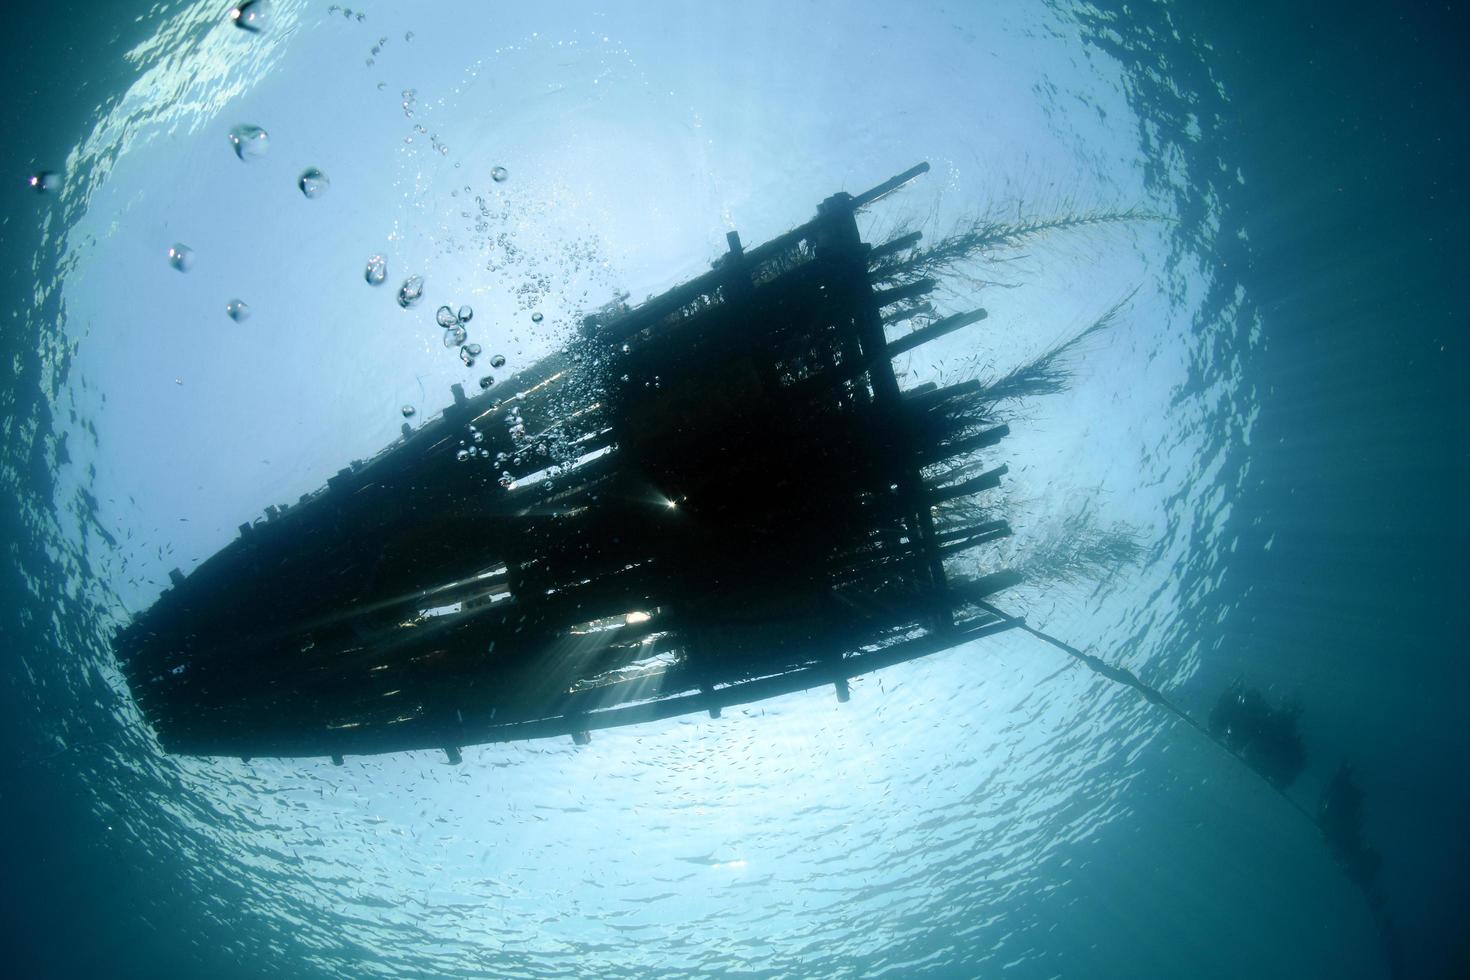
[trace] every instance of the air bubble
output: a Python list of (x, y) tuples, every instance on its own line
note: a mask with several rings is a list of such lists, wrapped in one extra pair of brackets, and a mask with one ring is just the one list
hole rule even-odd
[(171, 266), (181, 272), (188, 272), (193, 264), (193, 250), (182, 243), (176, 243), (167, 251), (168, 259)]
[(443, 343), (446, 348), (450, 348), (457, 347), (464, 343), (467, 335), (464, 329), (456, 324), (445, 331), (443, 339)]
[(440, 307), (436, 312), (436, 321), (440, 327), (451, 328), (456, 326), (458, 321), (454, 312), (449, 306), (445, 305)]
[(480, 377), (479, 384), (482, 390), (487, 390), (494, 384), (494, 380), (493, 376), (488, 375)]
[(226, 313), (235, 322), (242, 322), (249, 318), (251, 312), (249, 307), (243, 300), (235, 299), (229, 302), (226, 307)]
[(386, 258), (380, 254), (373, 254), (367, 261), (364, 276), (366, 282), (373, 286), (381, 285), (386, 281), (387, 267)]
[(400, 307), (407, 309), (417, 304), (422, 298), (424, 287), (424, 278), (418, 274), (406, 279), (400, 287), (397, 297), (397, 301)]
[(305, 197), (312, 199), (319, 197), (325, 193), (330, 187), (330, 180), (322, 171), (314, 167), (304, 170), (298, 181), (298, 186)]
[(241, 123), (230, 130), (227, 137), (237, 157), (244, 161), (256, 160), (265, 156), (269, 148), (269, 137), (267, 132), (259, 126)]
[(502, 166), (496, 166), (491, 171), (492, 180), (498, 183), (507, 181), (509, 175), (507, 169)]
[(228, 17), (236, 27), (253, 33), (259, 33), (263, 26), (263, 13), (259, 0), (244, 0), (231, 8), (228, 13)]
[(61, 187), (61, 181), (59, 175), (50, 171), (39, 171), (31, 176), (28, 181), (29, 186), (39, 193), (52, 193)]
[(402, 405), (401, 412), (404, 418), (408, 418), (412, 417), (416, 414), (416, 410), (414, 406), (408, 404)]
[(459, 307), (457, 314), (457, 321), (462, 324), (469, 322), (473, 316), (473, 312), (472, 307), (467, 304)]
[(482, 351), (481, 345), (475, 343), (465, 344), (464, 349), (472, 356), (479, 356)]
[(498, 368), (503, 367), (506, 362), (505, 356), (500, 354), (492, 356), (490, 363), (492, 367)]
[(531, 320), (535, 323), (539, 323), (543, 321), (543, 314), (539, 312), (534, 312), (531, 316)]
[(467, 346), (462, 346), (459, 351), (459, 355), (462, 362), (468, 367), (473, 366), (475, 362), (475, 357), (469, 350)]

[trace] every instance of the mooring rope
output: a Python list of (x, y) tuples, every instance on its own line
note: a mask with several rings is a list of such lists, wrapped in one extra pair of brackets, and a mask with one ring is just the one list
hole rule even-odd
[(1163, 708), (1197, 731), (1249, 771), (1259, 777), (1275, 792), (1321, 832), (1322, 828), (1316, 817), (1281, 787), (1270, 780), (1218, 737), (1163, 693), (1125, 668), (1110, 664), (1046, 632), (1032, 626), (1022, 617), (1013, 616), (986, 602), (978, 602), (980, 607), (1017, 628), (1067, 654), (1101, 676), (1133, 689), (1149, 702)]
[[(986, 602), (980, 601), (975, 604), (1009, 624), (1065, 653), (1097, 674), (1134, 690), (1149, 702), (1163, 708), (1197, 731), (1246, 769), (1257, 776), (1316, 829), (1331, 846), (1329, 835), (1321, 820), (1229, 746), (1161, 692), (1125, 668), (1110, 664), (1044, 631), (1031, 626), (1021, 617), (1013, 616)], [(1348, 875), (1363, 893), (1380, 932), (1391, 977), (1403, 976), (1402, 950), (1395, 923), (1388, 911), (1386, 897), (1375, 886)]]

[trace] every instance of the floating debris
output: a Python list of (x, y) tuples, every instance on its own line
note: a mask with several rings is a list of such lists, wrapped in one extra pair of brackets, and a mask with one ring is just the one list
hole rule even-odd
[(366, 282), (373, 286), (381, 285), (386, 281), (387, 267), (386, 258), (380, 254), (373, 254), (367, 261), (364, 276)]
[(259, 0), (244, 0), (230, 8), (228, 16), (235, 27), (254, 33), (260, 32), (264, 24), (263, 11)]
[(473, 309), (467, 304), (460, 306), (457, 313), (458, 322), (462, 324), (470, 321), (473, 316)]
[(456, 326), (458, 322), (457, 318), (453, 310), (449, 306), (445, 305), (439, 308), (436, 312), (436, 321), (439, 326), (448, 329)]
[(497, 354), (492, 357), (490, 362), (492, 367), (496, 368), (500, 368), (504, 366), (506, 362), (505, 356), (501, 354)]
[(479, 385), (482, 390), (488, 390), (494, 383), (494, 378), (488, 374), (479, 378)]
[(445, 348), (457, 347), (463, 344), (466, 338), (467, 334), (463, 327), (456, 324), (445, 330), (443, 341)]
[(228, 139), (232, 146), (237, 157), (243, 161), (249, 161), (259, 159), (265, 156), (269, 148), (269, 135), (262, 127), (248, 124), (240, 124), (231, 129), (228, 135)]
[(315, 167), (311, 167), (303, 171), (298, 181), (298, 186), (305, 197), (312, 199), (319, 197), (325, 193), (330, 187), (330, 180), (322, 171)]
[(169, 248), (167, 255), (170, 266), (181, 272), (188, 272), (193, 264), (193, 250), (183, 243), (176, 243)]
[(249, 306), (243, 301), (238, 299), (234, 299), (229, 302), (226, 307), (226, 313), (232, 320), (238, 323), (248, 319), (251, 314)]
[(532, 312), (531, 319), (533, 323), (541, 323), (543, 320), (543, 314), (539, 312)]
[(498, 183), (504, 182), (509, 178), (508, 170), (502, 166), (496, 166), (491, 171), (492, 180)]
[(406, 279), (400, 287), (397, 297), (397, 301), (400, 307), (407, 309), (417, 304), (422, 298), (424, 287), (424, 278), (419, 275), (413, 275)]
[(412, 417), (416, 414), (416, 410), (414, 406), (408, 404), (402, 405), (401, 412), (404, 418), (408, 418)]
[(28, 180), (28, 185), (39, 193), (52, 193), (61, 187), (61, 177), (55, 172), (42, 170), (32, 175)]

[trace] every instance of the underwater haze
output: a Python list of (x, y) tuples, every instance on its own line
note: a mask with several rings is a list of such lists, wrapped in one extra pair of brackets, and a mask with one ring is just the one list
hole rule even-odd
[[(524, 3), (118, 2), (63, 2), (11, 13), (3, 120), (4, 387), (0, 391), (0, 825), (5, 975), (20, 977), (1456, 977), (1470, 975), (1470, 741), (1463, 706), (1470, 583), (1466, 193), (1466, 18), (1443, 5), (977, 0), (973, 2)], [(329, 759), (201, 758), (165, 754), (113, 656), (112, 636), (273, 504), (295, 500), (450, 404), (450, 386), (509, 375), (576, 341), (581, 318), (625, 293), (632, 304), (707, 271), (735, 230), (749, 248), (809, 219), (825, 197), (868, 188), (924, 160), (930, 171), (859, 215), (865, 242), (920, 229), (930, 242), (980, 219), (1032, 228), (934, 301), (947, 314), (978, 296), (989, 318), (894, 362), (904, 387), (1005, 375), (1115, 314), (1068, 353), (1055, 392), (1020, 398), (1003, 451), (1010, 536), (996, 554), (1027, 577), (994, 601), (1045, 635), (1015, 630), (855, 679), (846, 704), (825, 687), (728, 710), (559, 739), (466, 747), (457, 767), (436, 751)], [(465, 304), (477, 365), (434, 317)], [(420, 276), (420, 302), (395, 301)]]

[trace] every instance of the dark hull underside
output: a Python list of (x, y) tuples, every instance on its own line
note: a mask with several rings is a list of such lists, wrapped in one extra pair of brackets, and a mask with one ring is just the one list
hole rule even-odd
[(985, 469), (983, 457), (1008, 431), (989, 418), (977, 383), (900, 390), (891, 358), (984, 317), (983, 310), (894, 329), (936, 284), (931, 279), (884, 280), (881, 260), (918, 237), (874, 248), (860, 241), (854, 212), (921, 172), (922, 166), (863, 195), (830, 197), (813, 221), (747, 252), (736, 237), (712, 271), (636, 308), (614, 305), (589, 318), (578, 343), (473, 399), (455, 387), (453, 405), (373, 458), (340, 471), (322, 490), (268, 514), (174, 586), (119, 634), (115, 645), (132, 689), (167, 751), (240, 756), (340, 756), (429, 748), (450, 752), (471, 744), (564, 735), (723, 708), (830, 683), (845, 698), (848, 678), (998, 632), (1013, 624), (989, 611), (983, 599), (1017, 579), (996, 570), (960, 582), (946, 571), (953, 557), (1010, 533), (974, 496), (997, 486), (1005, 467)]

